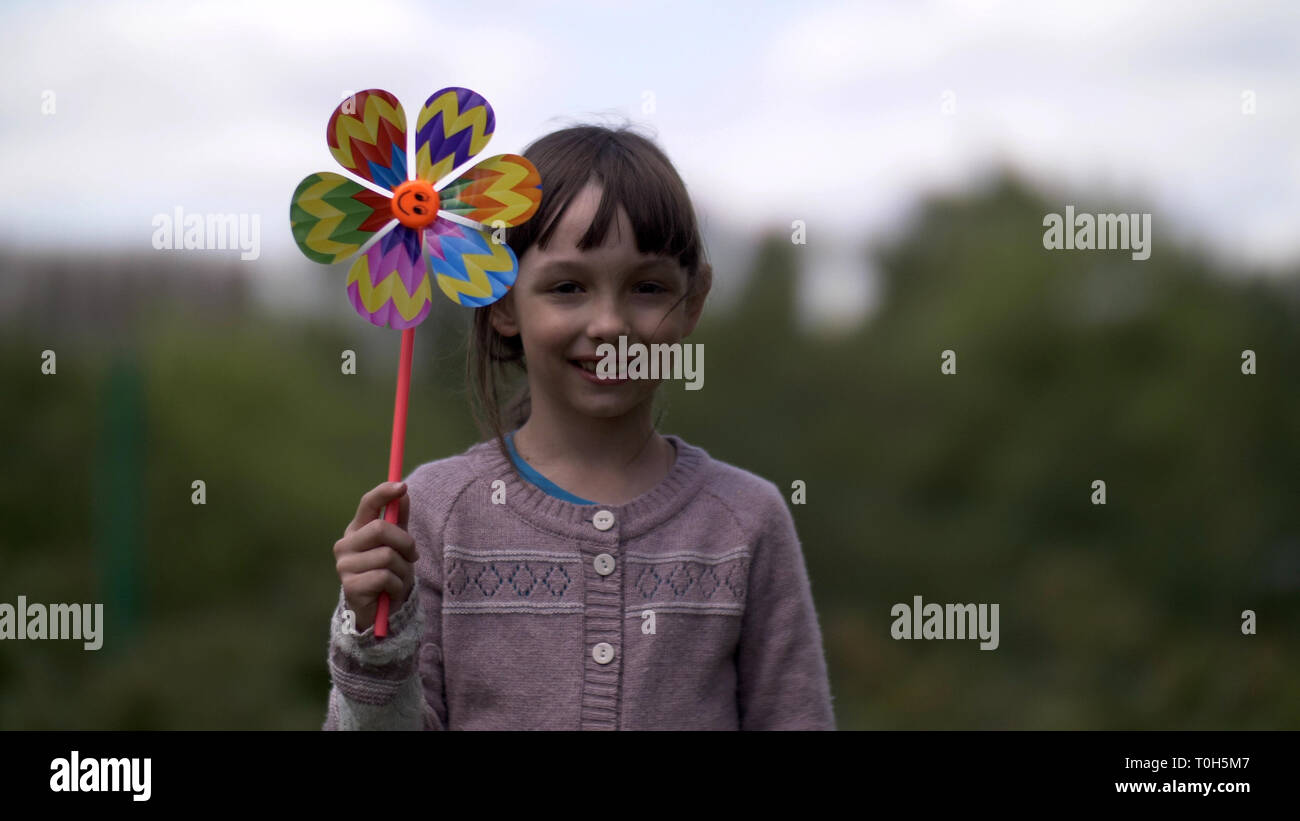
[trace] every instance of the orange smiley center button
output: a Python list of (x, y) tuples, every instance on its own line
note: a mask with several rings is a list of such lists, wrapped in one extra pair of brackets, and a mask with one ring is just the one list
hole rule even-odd
[(437, 220), (439, 197), (431, 183), (418, 179), (404, 182), (395, 188), (391, 202), (391, 209), (394, 217), (407, 227), (418, 229), (426, 226)]

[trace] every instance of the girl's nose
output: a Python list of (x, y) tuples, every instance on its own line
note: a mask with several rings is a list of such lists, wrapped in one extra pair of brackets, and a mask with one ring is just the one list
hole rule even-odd
[(593, 305), (593, 313), (588, 322), (588, 335), (593, 338), (597, 338), (615, 343), (620, 335), (630, 336), (630, 323), (627, 318), (623, 305), (614, 297), (607, 297), (596, 301)]

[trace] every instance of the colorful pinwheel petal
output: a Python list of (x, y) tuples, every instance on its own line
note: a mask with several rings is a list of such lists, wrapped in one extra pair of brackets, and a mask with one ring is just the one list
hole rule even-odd
[(418, 325), (427, 315), (431, 307), (431, 290), (428, 274), (422, 258), (419, 231), (400, 225), (382, 237), (354, 262), (349, 272), (347, 291), (353, 307), (373, 324), (401, 330)]
[(295, 240), (303, 252), (312, 260), (323, 263), (334, 263), (352, 255), (381, 229), (389, 225), (393, 219), (387, 197), (332, 172), (325, 172), (308, 176), (300, 184), (293, 197), (291, 207), (291, 227)]
[(327, 129), (327, 142), (334, 157), (345, 169), (367, 180), (391, 189), (407, 180), (406, 127), (404, 111), (395, 97), (386, 91), (371, 90), (360, 92), (342, 103), (332, 114)]
[(535, 169), (527, 159), (513, 154), (502, 154), (485, 160), (441, 190), (441, 209), (493, 227), (498, 221), (509, 227), (523, 223), (533, 216), (540, 204), (541, 193), (540, 180)]
[(439, 287), (447, 297), (460, 304), (477, 307), (490, 304), (502, 297), (514, 283), (517, 271), (517, 259), (507, 244), (493, 242), (489, 233), (446, 221), (439, 221), (433, 230), (426, 232), (424, 240), (429, 262), (436, 276)]

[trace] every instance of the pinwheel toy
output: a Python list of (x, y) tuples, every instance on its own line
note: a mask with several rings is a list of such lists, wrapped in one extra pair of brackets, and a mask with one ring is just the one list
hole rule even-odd
[[(534, 215), (541, 201), (541, 177), (525, 157), (504, 153), (484, 160), (438, 190), (434, 184), (481, 152), (494, 133), (495, 117), (486, 99), (467, 88), (449, 87), (431, 94), (420, 113), (415, 134), (415, 176), (410, 175), (405, 114), (396, 96), (381, 90), (363, 90), (339, 105), (328, 120), (327, 140), (331, 153), (344, 169), (387, 193), (332, 172), (312, 173), (297, 186), (290, 205), (290, 224), (296, 244), (309, 259), (330, 264), (349, 258), (371, 243), (350, 267), (346, 288), (354, 310), (373, 324), (402, 331), (388, 476), (389, 482), (401, 481), (414, 330), (431, 311), (431, 272), (445, 296), (462, 306), (481, 307), (504, 297), (517, 278), (517, 260), (512, 250), (489, 230), (520, 225)], [(386, 592), (379, 597), (374, 629), (376, 637), (387, 636), (389, 601)], [(388, 522), (398, 521), (398, 502), (392, 502), (384, 514)]]

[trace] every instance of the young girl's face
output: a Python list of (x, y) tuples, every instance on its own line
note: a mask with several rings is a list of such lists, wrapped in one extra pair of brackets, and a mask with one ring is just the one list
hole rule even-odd
[(627, 344), (677, 343), (695, 329), (703, 299), (683, 300), (689, 279), (676, 258), (638, 253), (631, 221), (621, 206), (602, 246), (582, 251), (576, 245), (590, 225), (600, 201), (601, 188), (592, 182), (570, 202), (545, 250), (534, 244), (522, 257), (516, 284), (491, 312), (493, 325), (503, 336), (521, 334), (533, 406), (547, 402), (555, 411), (589, 417), (618, 417), (652, 401), (657, 380), (600, 381), (594, 372), (586, 373), (579, 363), (598, 361), (597, 347), (605, 342), (618, 346), (619, 335), (627, 336)]

